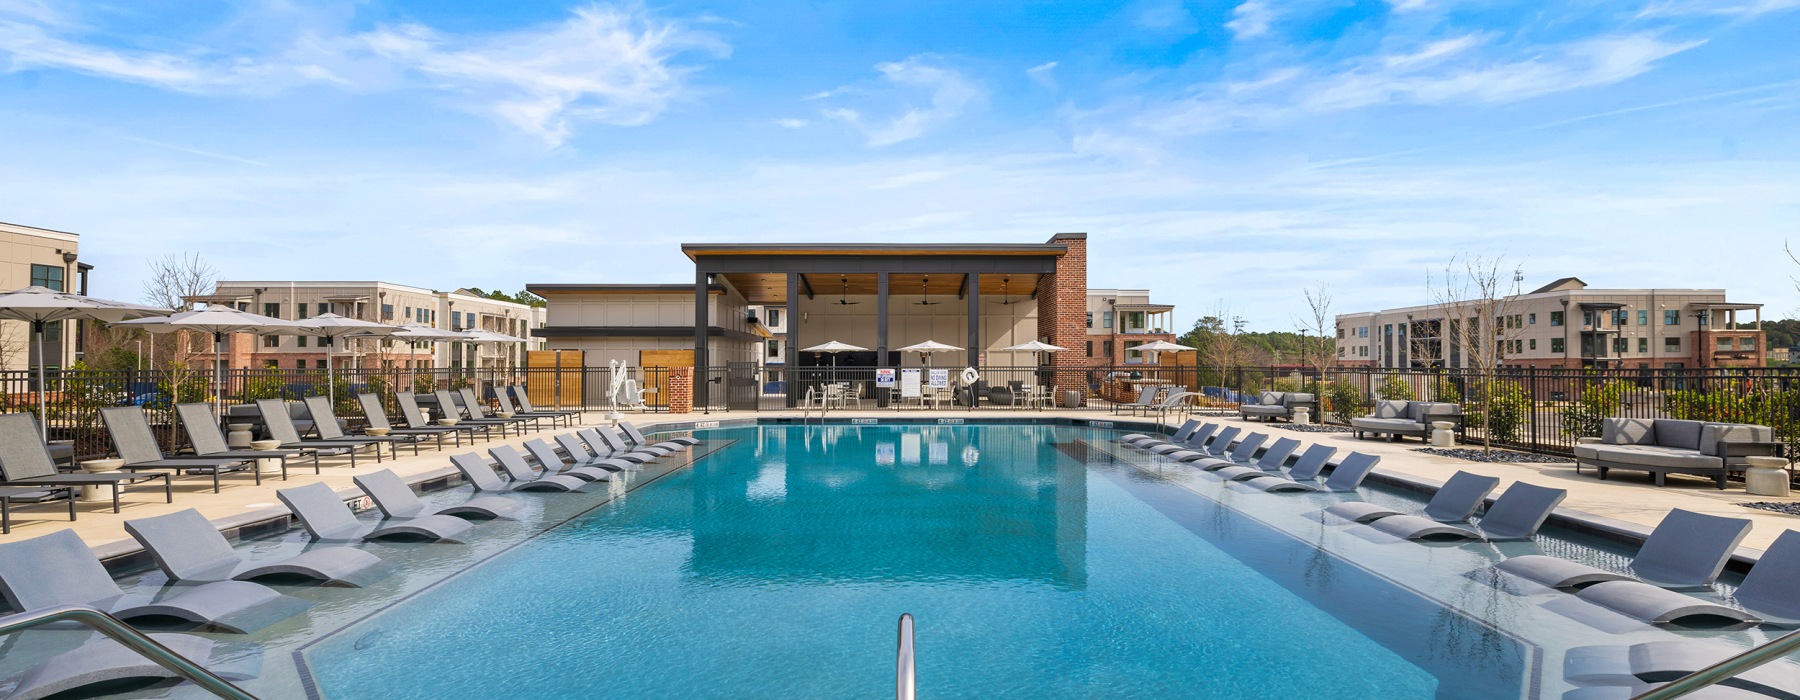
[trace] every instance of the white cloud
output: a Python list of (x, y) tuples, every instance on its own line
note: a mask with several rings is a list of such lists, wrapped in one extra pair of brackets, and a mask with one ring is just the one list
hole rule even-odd
[(1275, 16), (1274, 10), (1263, 0), (1247, 0), (1233, 9), (1233, 19), (1224, 24), (1239, 40), (1257, 37), (1267, 33)]
[(922, 53), (900, 61), (877, 64), (875, 68), (883, 76), (879, 87), (848, 86), (821, 93), (813, 98), (859, 96), (903, 102), (899, 113), (885, 118), (865, 117), (865, 110), (851, 107), (832, 107), (821, 110), (823, 116), (851, 125), (864, 133), (870, 146), (881, 147), (917, 138), (982, 105), (986, 96), (984, 88), (955, 69), (944, 66), (937, 56)]
[(775, 120), (775, 124), (784, 128), (793, 129), (797, 129), (804, 128), (810, 124), (807, 120), (795, 118), (783, 118)]
[(1730, 0), (1661, 0), (1648, 4), (1640, 13), (1641, 17), (1696, 15), (1712, 15), (1750, 17), (1800, 8), (1800, 0), (1747, 0), (1734, 2)]
[(1429, 9), (1431, 5), (1430, 0), (1386, 0), (1393, 12), (1400, 13), (1418, 11)]
[(1050, 61), (1030, 68), (1025, 71), (1028, 78), (1040, 86), (1052, 92), (1057, 92), (1060, 88), (1053, 71), (1058, 65), (1058, 61)]

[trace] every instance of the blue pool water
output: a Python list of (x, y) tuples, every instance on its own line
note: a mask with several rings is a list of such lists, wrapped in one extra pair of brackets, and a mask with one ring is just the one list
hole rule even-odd
[(1115, 457), (1111, 431), (1062, 426), (761, 426), (711, 431), (703, 436), (716, 448), (691, 466), (648, 478), (614, 500), (325, 637), (303, 652), (322, 696), (330, 698), (767, 697), (794, 698), (875, 697), (893, 693), (896, 618), (904, 611), (915, 615), (921, 697), (1293, 697), (1326, 698), (1521, 697), (1530, 647), (1299, 538)]

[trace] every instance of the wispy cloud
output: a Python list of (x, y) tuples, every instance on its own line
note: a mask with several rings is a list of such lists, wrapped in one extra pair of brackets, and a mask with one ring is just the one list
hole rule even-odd
[(797, 129), (804, 128), (810, 124), (807, 120), (795, 118), (783, 118), (773, 121), (778, 126), (790, 129)]
[(1698, 15), (1712, 15), (1748, 17), (1800, 8), (1800, 0), (1658, 0), (1647, 5), (1639, 14), (1643, 17)]
[(977, 82), (945, 65), (941, 58), (930, 54), (919, 54), (900, 61), (877, 64), (875, 68), (881, 75), (881, 82), (875, 86), (848, 86), (816, 95), (812, 100), (853, 95), (902, 103), (899, 113), (886, 117), (870, 117), (861, 109), (845, 106), (822, 109), (825, 117), (846, 123), (865, 133), (869, 146), (882, 147), (917, 138), (984, 104), (987, 91)]
[(1058, 61), (1050, 61), (1030, 68), (1025, 71), (1028, 78), (1040, 86), (1052, 92), (1058, 92), (1060, 87), (1053, 72), (1058, 65)]
[(1247, 39), (1257, 37), (1267, 33), (1275, 17), (1274, 9), (1263, 0), (1247, 0), (1233, 8), (1233, 19), (1223, 25), (1239, 39)]

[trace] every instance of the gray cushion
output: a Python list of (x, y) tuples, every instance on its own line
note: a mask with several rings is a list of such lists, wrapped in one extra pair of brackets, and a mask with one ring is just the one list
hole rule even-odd
[(1576, 456), (1581, 459), (1664, 468), (1702, 470), (1723, 468), (1723, 463), (1718, 457), (1702, 455), (1694, 451), (1651, 445), (1623, 445), (1588, 444), (1576, 446)]
[(1259, 403), (1262, 405), (1277, 405), (1281, 403), (1283, 394), (1279, 392), (1263, 392), (1260, 396)]
[(1419, 402), (1416, 401), (1407, 403), (1403, 417), (1414, 422), (1423, 423), (1423, 418), (1426, 405), (1424, 402)]
[(1424, 428), (1422, 424), (1402, 418), (1354, 418), (1351, 422), (1353, 428), (1370, 431), (1381, 432), (1422, 432)]
[(1240, 413), (1244, 415), (1258, 415), (1285, 416), (1288, 412), (1287, 408), (1282, 406), (1254, 405), (1246, 405), (1240, 407)]
[(1403, 401), (1385, 400), (1378, 400), (1375, 409), (1374, 417), (1379, 419), (1400, 418), (1404, 416), (1406, 410), (1407, 402)]
[(1300, 404), (1309, 404), (1315, 401), (1315, 397), (1311, 393), (1289, 392), (1283, 397), (1283, 404), (1289, 406)]
[(1766, 426), (1739, 424), (1707, 423), (1702, 428), (1699, 440), (1699, 452), (1705, 455), (1718, 455), (1718, 442), (1773, 442), (1773, 430)]
[(1701, 430), (1704, 424), (1699, 421), (1664, 419), (1654, 420), (1654, 443), (1659, 446), (1698, 450)]
[(1421, 403), (1421, 417), (1430, 419), (1451, 416), (1461, 415), (1461, 406), (1455, 403), (1441, 402)]
[(1616, 445), (1647, 445), (1654, 444), (1653, 431), (1653, 421), (1645, 419), (1623, 418), (1606, 418), (1603, 422), (1602, 443)]

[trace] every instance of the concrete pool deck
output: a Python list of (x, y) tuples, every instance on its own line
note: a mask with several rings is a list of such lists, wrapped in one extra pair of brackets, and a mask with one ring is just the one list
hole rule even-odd
[[(1295, 432), (1281, 427), (1287, 424), (1264, 424), (1211, 415), (1208, 420), (1293, 438), (1382, 456), (1376, 473), (1403, 480), (1441, 482), (1458, 470), (1499, 477), (1502, 482), (1495, 495), (1516, 481), (1569, 490), (1560, 510), (1577, 511), (1648, 531), (1674, 508), (1751, 520), (1755, 524), (1743, 547), (1764, 550), (1783, 530), (1800, 528), (1800, 517), (1746, 508), (1739, 503), (1755, 501), (1800, 501), (1747, 495), (1738, 483), (1721, 492), (1709, 480), (1670, 475), (1667, 487), (1654, 487), (1648, 475), (1616, 472), (1611, 480), (1600, 481), (1591, 469), (1577, 475), (1573, 462), (1550, 464), (1524, 463), (1481, 463), (1417, 452), (1419, 441), (1356, 440), (1350, 433)], [(347, 494), (355, 489), (352, 476), (390, 467), (410, 483), (453, 475), (448, 456), (471, 451), (484, 454), (489, 447), (501, 444), (517, 446), (527, 440), (557, 434), (564, 429), (478, 442), (437, 450), (424, 445), (416, 458), (403, 449), (401, 458), (377, 464), (363, 454), (355, 471), (344, 458), (326, 459), (321, 476), (311, 473), (310, 461), (290, 467), (291, 480), (266, 477), (259, 487), (246, 476), (225, 477), (220, 494), (212, 494), (210, 478), (176, 478), (174, 503), (165, 503), (161, 488), (125, 493), (122, 513), (112, 514), (109, 502), (81, 503), (77, 522), (68, 522), (63, 505), (19, 506), (13, 510), (13, 533), (0, 538), (0, 542), (36, 537), (70, 527), (103, 557), (117, 556), (138, 549), (123, 529), (123, 521), (194, 508), (223, 529), (284, 516), (286, 511), (275, 498), (276, 490), (321, 481)], [(1154, 420), (1113, 414), (1105, 410), (1051, 410), (902, 411), (877, 409), (832, 411), (831, 419), (1002, 419), (1043, 418), (1148, 423)], [(801, 418), (797, 411), (715, 412), (708, 415), (627, 414), (626, 418), (648, 431), (652, 425), (720, 421)], [(602, 411), (592, 411), (583, 425), (601, 424)]]

